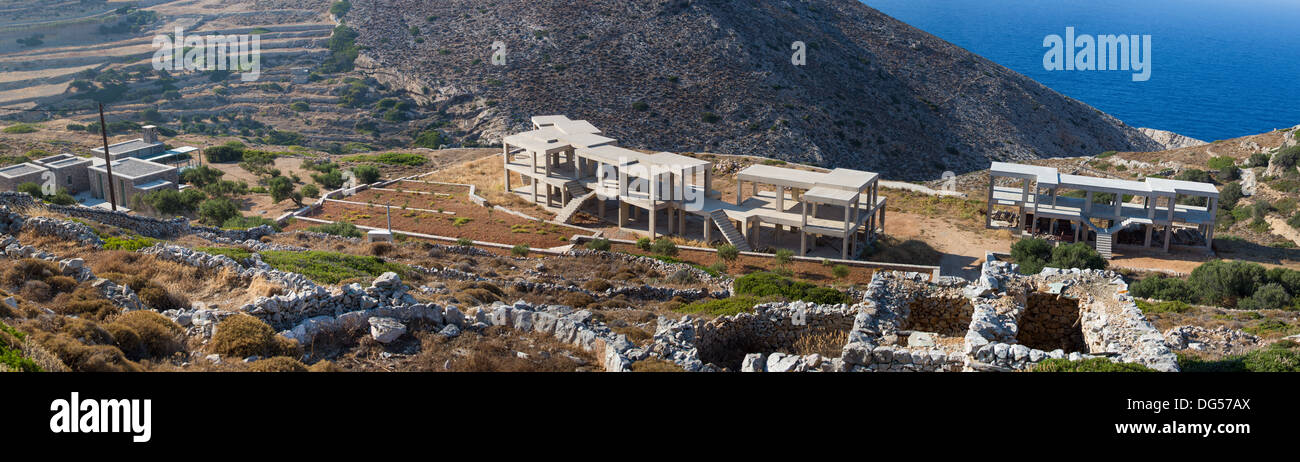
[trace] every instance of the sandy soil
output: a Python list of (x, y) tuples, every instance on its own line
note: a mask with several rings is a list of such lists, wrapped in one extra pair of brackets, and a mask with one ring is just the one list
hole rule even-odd
[(941, 273), (946, 276), (958, 276), (969, 279), (973, 279), (978, 276), (986, 251), (1009, 252), (1013, 240), (1009, 239), (1009, 234), (981, 228), (974, 228), (964, 224), (955, 224), (948, 220), (925, 216), (898, 212), (886, 214), (886, 234), (904, 240), (919, 240), (927, 243), (936, 250), (944, 254), (940, 262)]

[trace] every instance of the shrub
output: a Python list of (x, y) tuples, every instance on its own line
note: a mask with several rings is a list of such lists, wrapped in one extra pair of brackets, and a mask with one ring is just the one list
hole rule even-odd
[(591, 250), (602, 251), (609, 251), (611, 247), (611, 243), (608, 239), (604, 238), (597, 238), (590, 241), (586, 244), (586, 248)]
[(467, 247), (473, 246), (473, 242), (471, 239), (462, 237), (457, 239), (456, 243), (458, 246)]
[(206, 197), (202, 192), (195, 189), (190, 188), (183, 191), (172, 189), (162, 189), (135, 196), (137, 200), (159, 213), (169, 215), (181, 215), (195, 212), (198, 206)]
[(154, 239), (140, 236), (130, 236), (126, 237), (111, 237), (104, 239), (103, 249), (107, 250), (122, 250), (134, 252), (155, 245), (158, 241)]
[(0, 364), (11, 371), (32, 372), (41, 372), (42, 370), (34, 361), (22, 355), (22, 345), (28, 335), (0, 321)]
[(1130, 285), (1130, 294), (1136, 297), (1190, 303), (1194, 303), (1197, 299), (1195, 290), (1186, 280), (1158, 275), (1139, 280)]
[(675, 243), (666, 238), (661, 238), (653, 242), (650, 250), (657, 255), (666, 256), (676, 256), (678, 253), (678, 249)]
[(8, 134), (24, 134), (37, 132), (38, 128), (34, 125), (25, 123), (18, 123), (8, 126), (3, 129), (3, 133)]
[(717, 316), (728, 316), (743, 313), (753, 312), (753, 307), (763, 302), (759, 297), (751, 296), (738, 296), (740, 295), (721, 299), (711, 299), (701, 300), (679, 307), (674, 311), (690, 314), (705, 314)]
[(595, 292), (603, 292), (610, 289), (612, 286), (609, 282), (603, 279), (593, 279), (584, 283), (582, 287), (587, 290)]
[(1290, 307), (1293, 298), (1286, 291), (1280, 283), (1268, 283), (1260, 286), (1249, 297), (1243, 298), (1238, 302), (1237, 309), (1249, 310), (1286, 309)]
[(1235, 159), (1227, 156), (1217, 156), (1208, 160), (1207, 164), (1210, 169), (1217, 170), (1221, 170), (1225, 168), (1235, 166)]
[(1266, 153), (1256, 153), (1251, 155), (1246, 165), (1251, 168), (1256, 167), (1265, 167), (1268, 165), (1271, 158), (1270, 154)]
[(39, 199), (43, 197), (42, 187), (38, 184), (33, 182), (26, 182), (19, 184), (16, 188), (17, 192), (28, 194), (35, 198)]
[(1071, 361), (1067, 359), (1048, 359), (1034, 365), (1033, 372), (1154, 372), (1156, 371), (1140, 364), (1113, 362), (1105, 358), (1092, 358), (1078, 361)]
[(687, 284), (692, 284), (698, 282), (698, 279), (694, 273), (687, 269), (679, 269), (667, 277), (667, 282), (686, 285)]
[(281, 230), (280, 225), (273, 220), (259, 216), (239, 216), (230, 219), (222, 223), (221, 226), (224, 229), (232, 229), (245, 230), (261, 226), (268, 226), (277, 231)]
[(316, 251), (301, 252), (281, 251), (266, 251), (260, 253), (264, 262), (276, 269), (299, 273), (319, 283), (328, 284), (335, 284), (348, 279), (369, 277), (373, 278), (390, 271), (402, 275), (407, 274), (407, 267), (399, 263), (387, 262), (380, 258), (371, 256), (359, 256), (332, 252)]
[(148, 306), (156, 310), (163, 311), (174, 309), (184, 309), (189, 307), (189, 299), (182, 294), (172, 293), (156, 283), (151, 283), (138, 291), (139, 299)]
[(717, 256), (728, 263), (734, 262), (739, 257), (739, 250), (735, 245), (729, 244), (723, 244), (717, 248)]
[(371, 184), (377, 182), (380, 178), (380, 172), (378, 168), (372, 165), (361, 165), (363, 166), (358, 166), (352, 169), (352, 172), (361, 184)]
[(291, 104), (290, 109), (297, 112), (304, 112), (310, 110), (310, 106), (307, 102), (299, 101)]
[(225, 198), (214, 198), (203, 201), (199, 207), (199, 217), (205, 223), (214, 226), (218, 226), (233, 218), (240, 216), (239, 207), (232, 201)]
[(1136, 300), (1135, 302), (1139, 309), (1147, 314), (1158, 313), (1184, 313), (1192, 308), (1185, 303), (1180, 301), (1166, 301), (1155, 303), (1151, 303), (1141, 300)]
[(1107, 262), (1098, 252), (1088, 245), (1080, 242), (1058, 246), (1051, 251), (1051, 266), (1058, 268), (1103, 269), (1107, 268)]
[(1300, 146), (1292, 146), (1281, 150), (1272, 156), (1271, 163), (1279, 165), (1281, 168), (1289, 170), (1294, 169), (1297, 164), (1300, 163)]
[(442, 134), (436, 130), (428, 130), (419, 134), (414, 140), (413, 145), (430, 149), (439, 149), (442, 145), (447, 144)]
[(223, 171), (206, 165), (202, 165), (184, 170), (180, 174), (180, 181), (194, 186), (200, 188), (216, 182), (224, 175)]
[(792, 259), (793, 255), (793, 251), (786, 249), (778, 249), (774, 255), (774, 260), (777, 265), (781, 267), (784, 267), (790, 263)]
[(262, 359), (252, 362), (249, 367), (249, 371), (263, 373), (297, 373), (308, 372), (308, 367), (296, 359), (286, 356), (276, 356), (270, 358)]
[(337, 222), (326, 224), (309, 227), (305, 230), (312, 232), (316, 232), (351, 238), (359, 238), (363, 236), (361, 230), (354, 225), (348, 222)]
[(1233, 182), (1224, 186), (1220, 193), (1219, 207), (1225, 210), (1230, 210), (1236, 207), (1240, 199), (1244, 197), (1241, 185), (1239, 182)]
[(1188, 282), (1197, 292), (1199, 300), (1203, 303), (1230, 307), (1235, 306), (1238, 299), (1251, 295), (1259, 283), (1263, 280), (1265, 271), (1261, 265), (1239, 261), (1234, 261), (1213, 260), (1195, 268), (1189, 277)]
[(1036, 274), (1042, 270), (1052, 256), (1053, 250), (1050, 244), (1043, 239), (1025, 238), (1012, 244), (1011, 249), (1011, 255), (1013, 259), (1019, 266), (1021, 274)]
[(281, 176), (277, 176), (270, 179), (267, 184), (269, 193), (272, 199), (273, 203), (278, 203), (286, 199), (291, 198), (294, 192), (294, 186), (292, 182), (289, 178)]
[(193, 250), (214, 255), (222, 255), (230, 258), (238, 262), (241, 262), (252, 257), (253, 252), (245, 248), (239, 247), (195, 247)]
[(147, 358), (165, 358), (184, 350), (184, 329), (166, 317), (154, 311), (144, 310), (126, 312), (106, 328), (113, 334), (117, 347), (129, 357), (136, 360)]
[(419, 154), (391, 152), (375, 155), (356, 155), (347, 157), (345, 160), (355, 162), (372, 162), (393, 165), (418, 166), (426, 164), (428, 160), (425, 156)]
[(320, 197), (320, 190), (318, 186), (313, 184), (306, 184), (308, 185), (303, 185), (300, 189), (302, 195), (306, 197), (312, 198), (316, 198)]
[(529, 255), (530, 249), (529, 245), (523, 244), (519, 244), (514, 246), (511, 250), (512, 254), (518, 257), (525, 257)]
[(833, 276), (839, 279), (842, 279), (848, 276), (851, 270), (846, 266), (841, 264), (837, 264), (832, 267), (832, 272)]
[(846, 294), (832, 289), (820, 287), (804, 282), (797, 281), (771, 272), (756, 272), (737, 278), (734, 283), (734, 289), (737, 294), (759, 296), (757, 297), (778, 296), (783, 297), (789, 300), (801, 300), (814, 303), (827, 304), (849, 303), (849, 298)]
[(245, 358), (251, 356), (269, 357), (283, 355), (297, 355), (297, 342), (277, 336), (272, 328), (261, 320), (246, 314), (240, 313), (229, 317), (219, 324), (208, 345), (208, 350), (213, 353), (234, 358)]
[(204, 150), (204, 155), (208, 162), (212, 163), (239, 162), (243, 160), (244, 148), (242, 144), (229, 144), (220, 146), (210, 147)]
[(707, 272), (712, 276), (716, 277), (726, 273), (727, 269), (727, 264), (723, 262), (719, 261), (703, 269)]
[(68, 206), (77, 203), (76, 199), (69, 193), (67, 189), (61, 188), (54, 195), (45, 197), (45, 201), (57, 205)]
[(310, 176), (314, 181), (327, 190), (335, 190), (340, 188), (344, 185), (345, 180), (342, 174), (339, 170), (335, 169), (325, 173), (313, 174)]
[(636, 247), (644, 251), (651, 251), (652, 242), (650, 238), (646, 237), (640, 237), (635, 243)]

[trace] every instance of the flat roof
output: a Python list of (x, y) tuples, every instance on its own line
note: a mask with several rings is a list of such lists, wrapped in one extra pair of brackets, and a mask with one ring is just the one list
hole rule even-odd
[[(174, 169), (174, 167), (144, 160), (136, 158), (128, 158), (120, 160), (113, 161), (113, 176), (131, 179), (138, 178)], [(101, 164), (90, 167), (94, 171), (106, 172), (105, 167)]]
[(62, 168), (81, 165), (87, 165), (92, 163), (92, 159), (74, 156), (65, 154), (66, 155), (54, 156), (51, 157), (61, 157), (58, 159), (47, 160), (37, 161), (51, 168)]
[(879, 178), (877, 173), (848, 169), (836, 169), (830, 172), (817, 172), (759, 164), (754, 164), (744, 169), (737, 174), (738, 180), (756, 182), (797, 188), (807, 190), (811, 190), (820, 186), (857, 192)]
[(28, 162), (0, 168), (0, 176), (11, 178), (28, 175), (39, 172), (48, 171), (48, 169), (42, 166)]
[[(109, 155), (134, 152), (148, 148), (163, 145), (161, 142), (147, 143), (141, 138), (136, 139), (109, 145)], [(103, 154), (105, 150), (101, 147), (92, 149), (92, 151)]]
[(843, 206), (851, 203), (860, 193), (855, 190), (849, 190), (822, 186), (818, 186), (806, 191), (802, 196), (808, 202)]
[(1059, 174), (1057, 168), (1000, 162), (993, 162), (990, 171), (993, 176), (1011, 177), (1035, 180), (1040, 187), (1059, 187), (1125, 194), (1164, 196), (1173, 196), (1177, 194), (1218, 198), (1219, 192), (1213, 184), (1197, 182), (1156, 178), (1147, 178), (1143, 181), (1127, 180), (1063, 174)]
[(138, 189), (146, 191), (151, 190), (157, 189), (169, 186), (172, 184), (171, 182), (163, 179), (156, 179), (140, 185), (134, 186)]

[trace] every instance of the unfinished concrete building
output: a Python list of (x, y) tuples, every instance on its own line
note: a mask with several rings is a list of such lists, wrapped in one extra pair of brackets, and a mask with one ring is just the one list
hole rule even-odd
[[(1061, 174), (1054, 168), (993, 161), (991, 166), (986, 226), (990, 228), (1008, 228), (1020, 233), (1037, 234), (1043, 232), (1062, 242), (1087, 242), (1108, 259), (1116, 247), (1159, 248), (1167, 253), (1172, 247), (1211, 250), (1219, 192), (1212, 184), (1188, 181), (1148, 178), (1144, 181), (1124, 180)], [(1019, 186), (998, 185), (999, 178), (1020, 182)], [(997, 207), (1011, 208), (1010, 214), (998, 213)]]
[[(507, 190), (549, 207), (561, 207), (555, 220), (567, 223), (580, 208), (594, 202), (595, 214), (603, 219), (608, 215), (615, 216), (619, 227), (655, 237), (662, 233), (683, 235), (698, 229), (706, 242), (712, 242), (717, 231), (725, 241), (747, 252), (757, 246), (758, 234), (764, 224), (774, 226), (778, 237), (787, 227), (791, 233), (798, 229), (800, 256), (810, 250), (809, 235), (840, 239), (840, 258), (849, 258), (863, 247), (856, 243), (875, 240), (884, 226), (884, 199), (878, 196), (878, 174), (841, 168), (825, 173), (763, 165), (754, 165), (739, 173), (738, 179), (751, 184), (752, 196), (745, 199), (741, 190), (734, 204), (721, 200), (721, 193), (712, 188), (712, 162), (666, 152), (648, 154), (616, 146), (616, 141), (585, 120), (571, 120), (564, 116), (542, 116), (532, 118), (535, 129), (503, 138), (504, 185)], [(512, 182), (512, 174), (520, 176), (522, 186)], [(759, 184), (772, 187), (760, 193)]]

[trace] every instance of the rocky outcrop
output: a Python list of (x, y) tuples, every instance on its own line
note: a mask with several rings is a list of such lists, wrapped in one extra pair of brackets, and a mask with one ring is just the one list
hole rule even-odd
[(1139, 132), (1161, 145), (1163, 150), (1168, 150), (1205, 145), (1209, 143), (1204, 141), (1184, 136), (1173, 132), (1149, 128), (1138, 128)]

